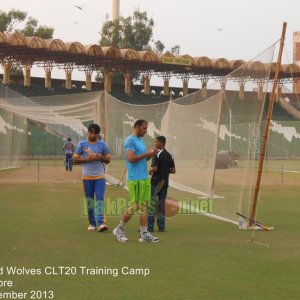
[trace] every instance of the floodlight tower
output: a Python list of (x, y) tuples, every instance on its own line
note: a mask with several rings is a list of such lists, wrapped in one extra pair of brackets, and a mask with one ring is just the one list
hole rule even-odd
[(112, 0), (112, 15), (111, 20), (114, 21), (119, 19), (120, 15), (120, 0)]

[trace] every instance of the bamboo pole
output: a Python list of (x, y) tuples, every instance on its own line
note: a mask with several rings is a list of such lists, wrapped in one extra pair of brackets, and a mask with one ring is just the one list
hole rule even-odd
[(264, 161), (269, 134), (269, 130), (272, 114), (277, 84), (279, 77), (279, 72), (281, 64), (282, 55), (285, 37), (287, 23), (284, 21), (283, 25), (278, 56), (277, 61), (275, 73), (274, 81), (271, 94), (269, 103), (269, 107), (264, 130), (263, 139), (260, 155), (259, 165), (254, 195), (251, 209), (249, 217), (249, 228), (253, 224), (253, 220), (255, 219), (257, 204), (259, 191), (260, 189), (262, 173), (263, 169)]

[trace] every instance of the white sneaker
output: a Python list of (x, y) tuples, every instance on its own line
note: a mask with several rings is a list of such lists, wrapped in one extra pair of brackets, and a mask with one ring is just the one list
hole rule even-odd
[(128, 239), (125, 235), (125, 231), (123, 230), (118, 226), (115, 228), (114, 228), (113, 233), (114, 237), (115, 235), (117, 239), (119, 242), (127, 242), (128, 240)]
[(157, 237), (152, 236), (152, 234), (151, 233), (147, 231), (148, 232), (141, 233), (140, 235), (139, 242), (146, 242), (155, 243), (160, 242), (160, 239)]
[(102, 232), (108, 230), (108, 226), (106, 224), (102, 224), (98, 226), (97, 229), (98, 232)]
[(89, 225), (87, 230), (90, 231), (94, 231), (96, 229), (95, 226), (94, 226), (90, 224), (91, 225)]

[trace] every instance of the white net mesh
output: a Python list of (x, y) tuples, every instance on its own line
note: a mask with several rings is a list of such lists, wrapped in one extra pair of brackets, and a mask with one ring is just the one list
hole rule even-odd
[(277, 94), (275, 99), (276, 99), (274, 106), (274, 111), (270, 126), (270, 132), (264, 168), (268, 175), (273, 177), (273, 182), (276, 184), (285, 184), (295, 185), (299, 178), (300, 170), (299, 158), (300, 138), (300, 110), (298, 94), (293, 94), (289, 87), (282, 85), (281, 88), (281, 93)]
[(106, 140), (111, 147), (116, 160), (110, 165), (109, 173), (119, 179), (124, 169), (123, 140), (131, 134), (134, 121), (138, 119), (146, 119), (149, 123), (148, 135), (144, 138), (147, 146), (153, 146), (155, 136), (162, 134), (167, 138), (167, 148), (175, 157), (177, 173), (171, 177), (170, 185), (175, 188), (168, 193), (179, 200), (194, 199), (200, 196), (215, 198), (213, 204), (211, 213), (230, 220), (237, 221), (236, 210), (247, 215), (252, 195), (252, 190), (259, 142), (258, 141), (265, 98), (268, 87), (274, 49), (274, 45), (253, 60), (242, 66), (228, 76), (222, 77), (208, 88), (175, 100), (155, 105), (135, 105), (124, 103), (107, 94), (103, 94), (101, 101), (102, 112), (100, 122), (106, 128), (105, 132)]
[(192, 104), (189, 104), (192, 97), (196, 100), (199, 95), (199, 91), (193, 95), (189, 96), (170, 102), (167, 110), (162, 122), (161, 131), (167, 138), (167, 144), (168, 150), (176, 157), (176, 163), (177, 173), (172, 177), (171, 184), (175, 188), (192, 192), (202, 196), (211, 194), (213, 175), (216, 154), (219, 116), (221, 107), (220, 94), (217, 94), (204, 101)]
[(49, 96), (41, 97), (35, 97), (31, 99), (43, 109), (47, 108), (47, 109), (65, 117), (73, 118), (74, 119), (79, 120), (83, 123), (88, 121), (95, 120), (95, 122), (99, 121), (100, 110), (99, 103), (100, 98), (103, 92), (94, 92), (74, 94), (62, 95)]
[(231, 220), (236, 221), (237, 217), (235, 213), (237, 210), (248, 216), (252, 197), (253, 183), (255, 179), (262, 117), (266, 92), (270, 90), (268, 85), (274, 49), (274, 45), (257, 57), (227, 76), (220, 76), (216, 82), (197, 92), (175, 100), (152, 105), (135, 105), (122, 102), (105, 92), (88, 93), (73, 95), (38, 97), (30, 99), (21, 96), (11, 91), (6, 87), (0, 86), (0, 135), (2, 168), (11, 166), (27, 155), (27, 158), (36, 153), (46, 155), (56, 155), (56, 151), (61, 152), (64, 137), (71, 136), (75, 142), (85, 137), (87, 123), (93, 121), (100, 123), (104, 135), (113, 155), (113, 160), (109, 168), (109, 174), (116, 178), (121, 178), (125, 168), (123, 142), (127, 136), (131, 134), (135, 120), (144, 119), (148, 121), (148, 134), (144, 137), (146, 145), (152, 148), (156, 135), (165, 135), (167, 139), (167, 148), (175, 157), (177, 172), (170, 180), (171, 188), (169, 194), (182, 202), (192, 199), (200, 202), (199, 196), (214, 198), (207, 213)]
[(213, 213), (224, 217), (231, 220), (237, 220), (236, 210), (237, 211), (248, 217), (250, 207), (253, 200), (254, 187), (257, 174), (257, 164), (258, 154), (260, 150), (260, 132), (262, 128), (261, 122), (265, 103), (266, 93), (271, 90), (271, 84), (269, 80), (271, 68), (275, 44), (257, 57), (241, 67), (231, 74), (226, 78), (226, 90), (224, 94), (224, 102), (221, 115), (220, 130), (217, 154), (216, 159), (216, 166), (214, 188), (215, 193), (222, 195), (225, 199), (215, 200)]
[(30, 160), (36, 157), (47, 159), (47, 158), (63, 155), (62, 146), (67, 137), (71, 137), (75, 143), (86, 136), (87, 129), (83, 122), (99, 121), (100, 110), (99, 103), (101, 92), (94, 93), (57, 96), (38, 97), (30, 99), (20, 95), (6, 86), (0, 85), (0, 160), (0, 169), (15, 167), (22, 165), (24, 160)]
[(25, 131), (26, 119), (12, 112), (4, 110), (0, 107), (0, 169), (13, 168), (18, 166), (22, 156), (26, 142), (26, 133)]

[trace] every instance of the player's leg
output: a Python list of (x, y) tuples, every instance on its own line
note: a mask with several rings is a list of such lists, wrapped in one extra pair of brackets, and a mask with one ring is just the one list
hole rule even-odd
[(70, 161), (69, 157), (69, 153), (66, 153), (66, 169), (67, 171), (70, 170), (70, 165), (69, 167), (70, 162), (68, 161)]
[(149, 203), (148, 210), (148, 230), (149, 232), (153, 232), (154, 230), (154, 226), (156, 214), (157, 208), (157, 197), (153, 195), (154, 191), (155, 191), (156, 185), (151, 185), (151, 199)]
[(95, 189), (94, 188), (94, 180), (83, 180), (84, 189), (87, 207), (88, 212), (88, 216), (89, 226), (88, 230), (94, 230), (96, 227), (95, 211), (94, 198)]
[(68, 171), (68, 167), (67, 154), (64, 154), (64, 163), (66, 171)]
[(69, 171), (72, 172), (73, 164), (73, 155), (74, 154), (70, 153), (69, 158)]
[(123, 214), (122, 220), (125, 224), (129, 221), (138, 208), (137, 202), (138, 196), (138, 180), (129, 180), (127, 184), (128, 184), (129, 200), (129, 205), (125, 211), (124, 216)]
[(144, 180), (139, 180), (138, 183), (138, 205), (140, 217), (140, 235), (139, 242), (159, 242), (159, 238), (152, 236), (150, 232), (148, 230), (148, 207), (151, 196), (151, 189), (150, 180), (146, 179)]
[(158, 210), (157, 223), (159, 230), (159, 231), (164, 232), (165, 230), (165, 201), (167, 197), (167, 187), (165, 187), (161, 189), (161, 190), (158, 194), (158, 201), (159, 199), (158, 206)]
[(101, 179), (94, 180), (95, 188), (96, 203), (95, 208), (95, 217), (96, 221), (97, 229), (100, 233), (108, 229), (108, 227), (106, 224), (105, 207), (104, 202), (104, 198), (106, 182), (105, 178), (101, 178)]
[(129, 180), (127, 184), (128, 184), (129, 198), (129, 205), (121, 218), (119, 225), (115, 228), (114, 227), (113, 233), (116, 237), (119, 242), (125, 242), (128, 240), (125, 234), (125, 226), (132, 216), (137, 210), (137, 201), (136, 203), (137, 195), (137, 181), (135, 180)]

